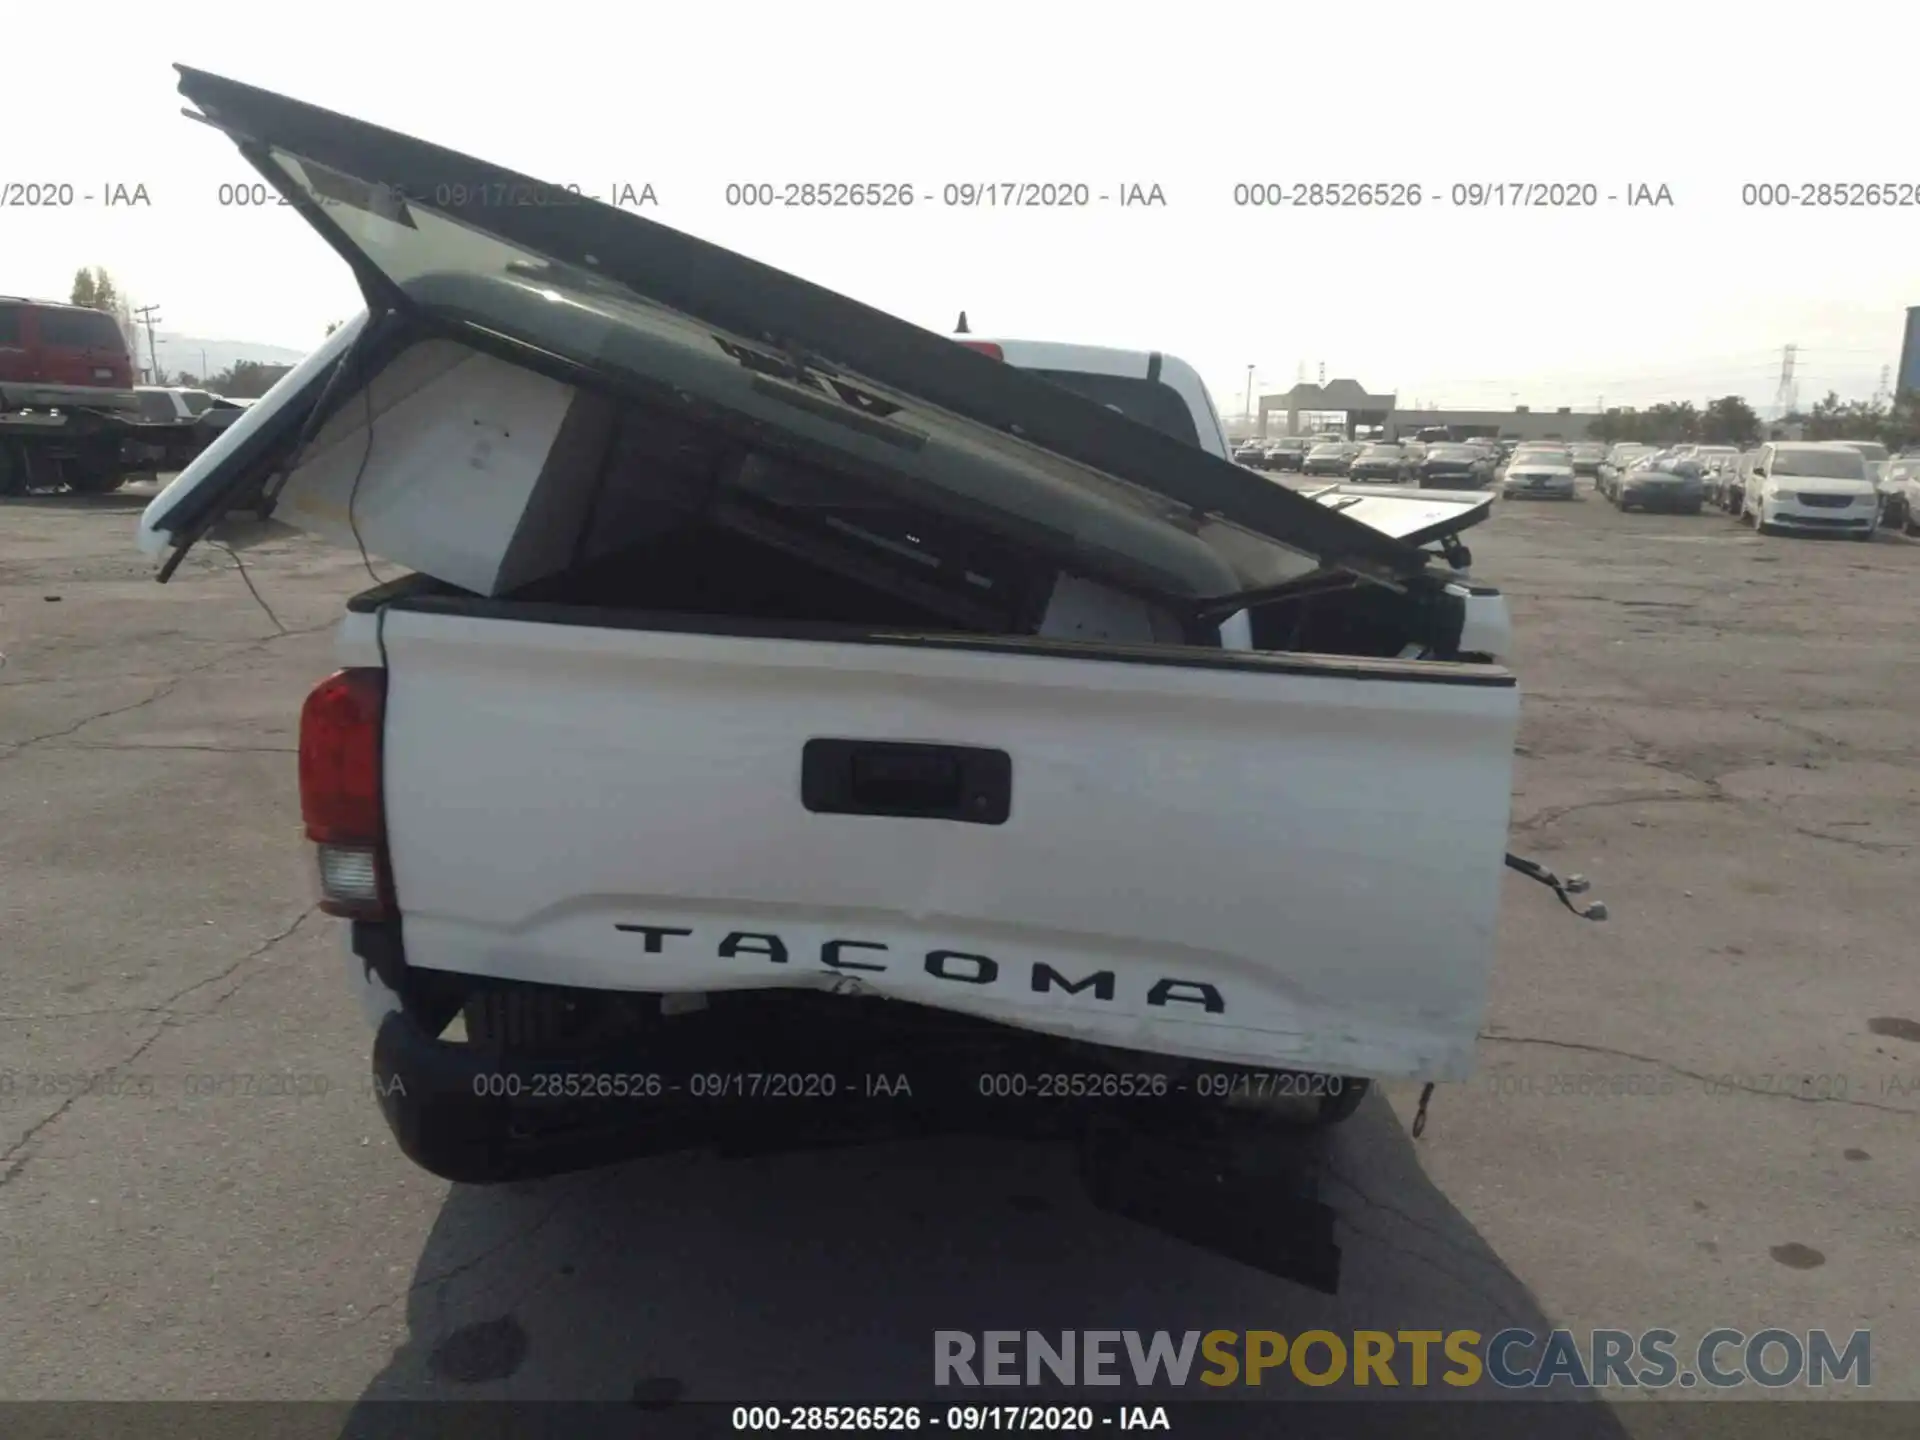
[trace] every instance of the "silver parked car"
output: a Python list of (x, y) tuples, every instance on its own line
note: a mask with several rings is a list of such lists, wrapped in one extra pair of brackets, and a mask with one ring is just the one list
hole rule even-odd
[(1414, 462), (1400, 445), (1385, 441), (1366, 444), (1352, 460), (1347, 471), (1349, 478), (1355, 481), (1367, 481), (1401, 483), (1414, 478)]
[(1920, 536), (1920, 456), (1906, 456), (1890, 460), (1880, 482), (1883, 498), (1882, 525), (1888, 528), (1898, 528), (1910, 536)]
[(1576, 475), (1572, 454), (1564, 445), (1522, 445), (1516, 449), (1505, 468), (1501, 483), (1501, 494), (1507, 498), (1547, 498), (1572, 499), (1576, 497)]

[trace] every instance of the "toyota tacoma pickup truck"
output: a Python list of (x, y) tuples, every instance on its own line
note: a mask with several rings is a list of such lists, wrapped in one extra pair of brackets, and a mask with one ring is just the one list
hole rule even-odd
[(1169, 356), (944, 337), (667, 227), (442, 148), (185, 67), (179, 88), (352, 267), (367, 304), (213, 442), (144, 512), (138, 539), (165, 579), (215, 525), (292, 526), (402, 568), (347, 604), (336, 672), (315, 685), (301, 713), (298, 787), (324, 911), (345, 919), (351, 981), (371, 1020), (378, 1101), (404, 1152), (435, 1174), (480, 1183), (551, 1173), (820, 1115), (897, 1115), (903, 1090), (932, 1110), (1008, 1113), (1052, 1090), (1078, 1097), (1288, 1098), (1310, 1126), (1349, 1115), (1369, 1079), (1458, 1079), (1470, 1073), (1493, 957), (1519, 703), (1500, 596), (1470, 582), (1458, 531), (1485, 515), (1488, 496), (1331, 486), (1307, 495), (1235, 465), (1199, 377)]

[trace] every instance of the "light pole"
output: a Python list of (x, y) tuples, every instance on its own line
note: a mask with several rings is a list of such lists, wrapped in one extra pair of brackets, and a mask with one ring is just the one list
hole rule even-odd
[(161, 381), (155, 345), (154, 328), (161, 321), (155, 313), (159, 307), (155, 305), (146, 305), (137, 308), (134, 313), (146, 328), (148, 341), (153, 383), (157, 384)]
[(1252, 392), (1256, 366), (1248, 363), (1246, 394), (1243, 416), (1250, 431), (1253, 421)]

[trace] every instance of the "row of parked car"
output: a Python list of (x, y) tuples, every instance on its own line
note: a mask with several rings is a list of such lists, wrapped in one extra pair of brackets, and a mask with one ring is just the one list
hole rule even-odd
[(1698, 514), (1710, 503), (1767, 534), (1789, 531), (1843, 533), (1870, 540), (1882, 527), (1920, 536), (1920, 453), (1891, 456), (1886, 446), (1868, 441), (1775, 441), (1744, 450), (1734, 445), (1694, 444), (1660, 447), (1650, 444), (1476, 439), (1458, 442), (1354, 442), (1334, 434), (1242, 444), (1234, 458), (1252, 468), (1375, 483), (1415, 484), (1427, 489), (1478, 489), (1494, 483), (1505, 498), (1576, 498), (1580, 475), (1592, 476), (1596, 493), (1620, 509)]
[(1485, 438), (1459, 442), (1424, 442), (1350, 441), (1334, 435), (1243, 443), (1235, 453), (1236, 462), (1257, 470), (1300, 472), (1304, 475), (1373, 483), (1416, 484), (1425, 489), (1480, 489), (1492, 483), (1516, 443)]
[(1920, 536), (1920, 454), (1891, 455), (1885, 445), (1867, 441), (1776, 441), (1743, 450), (1732, 445), (1685, 445), (1663, 449), (1645, 445), (1614, 446), (1596, 479), (1597, 493), (1621, 509), (1676, 509), (1695, 514), (1709, 504), (1754, 525), (1763, 534), (1787, 531), (1846, 533), (1866, 541), (1884, 527)]

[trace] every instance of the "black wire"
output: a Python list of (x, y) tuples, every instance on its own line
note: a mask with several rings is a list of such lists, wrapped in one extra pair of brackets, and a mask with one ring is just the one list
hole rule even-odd
[(1554, 873), (1535, 862), (1507, 853), (1505, 857), (1505, 866), (1552, 889), (1564, 907), (1582, 918), (1593, 918), (1587, 910), (1575, 904), (1565, 884)]
[(216, 548), (225, 552), (234, 562), (244, 583), (258, 606), (262, 609), (274, 626), (278, 634), (285, 635), (289, 632), (259, 591), (236, 550), (231, 546), (217, 542), (212, 542)]
[[(376, 327), (377, 317), (370, 314), (367, 322), (346, 353), (340, 357), (303, 425), (302, 431), (288, 460), (278, 471), (287, 480), (297, 471), (319, 428), (321, 415), (331, 390), (355, 361), (369, 334)], [(351, 486), (348, 502), (349, 523), (364, 566), (377, 585), (381, 582), (371, 563), (354, 514), (354, 505), (371, 453), (373, 419), (369, 379), (361, 389), (366, 406), (366, 444)], [(224, 551), (233, 561), (250, 594), (281, 636), (289, 633), (257, 587), (235, 548), (212, 540), (215, 548)], [(386, 660), (383, 641), (381, 648), (383, 667)], [(264, 523), (268, 512), (263, 506), (261, 517)]]
[(365, 446), (349, 490), (347, 509), (350, 530), (356, 543), (363, 566), (376, 585), (383, 583), (372, 565), (357, 523), (356, 504), (360, 487), (365, 475), (372, 448), (374, 416), (371, 406), (371, 376), (362, 388), (364, 414)]
[[(366, 440), (362, 456), (350, 487), (347, 505), (349, 525), (364, 567), (376, 586), (383, 583), (373, 567), (357, 522), (356, 501), (372, 450), (374, 417), (371, 405), (371, 376), (362, 389)], [(382, 673), (390, 670), (384, 634), (387, 612), (392, 600), (383, 600), (375, 610), (376, 638)]]

